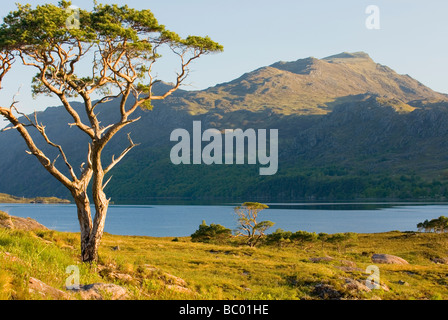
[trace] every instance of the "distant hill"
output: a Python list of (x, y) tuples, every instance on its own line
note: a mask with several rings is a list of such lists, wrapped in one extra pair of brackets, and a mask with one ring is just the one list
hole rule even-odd
[[(376, 63), (365, 53), (343, 53), (320, 59), (308, 58), (290, 62), (278, 62), (245, 74), (233, 81), (200, 91), (179, 91), (164, 101), (154, 102), (154, 111), (138, 111), (142, 119), (116, 137), (115, 142), (104, 154), (105, 161), (126, 147), (126, 133), (131, 132), (134, 141), (140, 143), (112, 172), (113, 178), (106, 191), (114, 201), (137, 202), (155, 198), (234, 199), (243, 201), (266, 200), (385, 198), (411, 198), (440, 199), (448, 196), (448, 96), (434, 91), (407, 75), (400, 75), (388, 67)], [(191, 129), (193, 120), (202, 120), (203, 129), (252, 128), (279, 129), (279, 171), (275, 176), (263, 177), (258, 176), (258, 166), (239, 165), (231, 166), (175, 166), (170, 161), (170, 133), (177, 128)], [(0, 191), (21, 196), (47, 195), (68, 198), (69, 194), (44, 170), (36, 160), (25, 153), (26, 147), (16, 132), (8, 131), (0, 135), (0, 148), (5, 151), (0, 158)], [(78, 129), (66, 127), (70, 117), (60, 108), (49, 108), (38, 115), (40, 121), (47, 125), (48, 134), (58, 143), (63, 145), (75, 168), (85, 161), (86, 139)], [(113, 112), (116, 102), (112, 101), (100, 110), (102, 124), (110, 123), (119, 115)], [(54, 150), (44, 147), (46, 151), (55, 156)]]
[(0, 193), (0, 203), (30, 203), (61, 204), (67, 204), (71, 202), (69, 200), (61, 199), (54, 197), (43, 197), (29, 198), (13, 196), (8, 194)]

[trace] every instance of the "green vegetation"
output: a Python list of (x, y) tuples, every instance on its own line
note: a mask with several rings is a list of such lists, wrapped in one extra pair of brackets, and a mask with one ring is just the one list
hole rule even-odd
[[(328, 293), (339, 299), (374, 299), (393, 300), (416, 299), (448, 299), (448, 289), (446, 275), (448, 271), (448, 233), (392, 232), (373, 234), (319, 234), (302, 231), (292, 232), (279, 229), (266, 237), (255, 247), (248, 247), (244, 237), (234, 237), (229, 241), (229, 230), (214, 224), (207, 226), (204, 222), (200, 228), (203, 241), (193, 241), (194, 237), (159, 238), (105, 234), (97, 263), (83, 264), (79, 255), (80, 249), (79, 234), (44, 230), (27, 231), (0, 227), (0, 300), (11, 299), (53, 299), (38, 292), (29, 290), (29, 278), (33, 277), (56, 289), (66, 292), (67, 266), (78, 266), (80, 273), (80, 284), (107, 283), (118, 285), (128, 290), (128, 299), (142, 300), (147, 299), (159, 300), (180, 299), (184, 300), (231, 299), (281, 299), (285, 300), (306, 299), (329, 299)], [(372, 263), (373, 253), (385, 253), (399, 256), (410, 263), (401, 265)], [(368, 290), (364, 284), (370, 274), (366, 269), (375, 264), (380, 270), (380, 289)], [(217, 236), (225, 235), (224, 242), (215, 241)], [(71, 299), (81, 299), (78, 294), (70, 293)]]
[[(79, 234), (64, 233), (52, 231), (28, 232), (17, 230), (0, 229), (0, 299), (43, 299), (38, 295), (29, 293), (27, 289), (27, 279), (32, 276), (58, 289), (64, 290), (67, 266), (76, 265), (80, 267), (81, 284), (96, 283), (114, 283), (124, 287), (131, 293), (131, 299), (320, 299), (315, 287), (321, 284), (331, 286), (347, 299), (448, 299), (447, 275), (448, 266), (432, 262), (447, 255), (448, 234), (391, 232), (376, 234), (359, 234), (355, 246), (345, 246), (345, 250), (339, 250), (336, 243), (326, 242), (324, 248), (316, 241), (307, 242), (306, 246), (295, 241), (281, 248), (265, 244), (253, 249), (243, 244), (221, 245), (206, 243), (193, 243), (190, 238), (180, 238), (174, 243), (172, 238), (159, 238), (120, 236), (105, 234), (98, 264), (82, 264), (79, 258)], [(352, 279), (364, 284), (368, 275), (364, 272), (368, 266), (373, 264), (369, 255), (379, 252), (397, 255), (407, 260), (410, 265), (380, 265), (380, 279), (383, 289), (369, 291), (355, 290), (346, 285), (346, 279)], [(185, 280), (189, 291), (178, 292), (167, 286), (160, 275), (148, 272), (147, 265), (155, 266), (159, 269)], [(114, 279), (107, 270), (130, 275), (129, 279)], [(311, 259), (324, 256), (325, 259)], [(118, 245), (121, 250), (114, 250)]]
[(448, 218), (444, 216), (440, 216), (439, 218), (430, 220), (430, 221), (426, 220), (422, 223), (418, 223), (417, 226), (418, 230), (420, 231), (424, 230), (425, 232), (429, 232), (444, 233), (448, 231)]
[(57, 203), (70, 203), (70, 201), (69, 200), (61, 199), (54, 197), (42, 197), (30, 198), (18, 197), (2, 193), (0, 193), (0, 203), (44, 203), (48, 204), (52, 203), (56, 204)]
[[(231, 166), (175, 166), (166, 161), (158, 160), (159, 154), (151, 156), (154, 161), (147, 165), (137, 156), (130, 156), (133, 161), (123, 164), (114, 176), (124, 183), (110, 186), (109, 193), (117, 201), (131, 199), (136, 201), (140, 200), (157, 198), (202, 199), (226, 199), (238, 201), (246, 199), (256, 199), (260, 201), (321, 200), (387, 199), (414, 200), (441, 200), (448, 199), (448, 179), (441, 177), (435, 179), (414, 174), (393, 174), (377, 172), (369, 172), (361, 168), (354, 168), (339, 166), (311, 166), (305, 163), (291, 164), (286, 158), (278, 161), (283, 164), (275, 176), (259, 176), (257, 172), (258, 167), (249, 165)], [(153, 188), (144, 188), (150, 184)], [(136, 165), (140, 170), (134, 171)]]
[(222, 243), (227, 241), (231, 238), (232, 234), (231, 230), (221, 225), (217, 224), (211, 224), (209, 227), (204, 220), (196, 232), (191, 235), (191, 242), (218, 243)]

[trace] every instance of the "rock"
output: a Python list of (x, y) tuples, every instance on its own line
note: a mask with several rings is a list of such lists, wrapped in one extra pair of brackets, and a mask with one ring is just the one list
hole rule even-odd
[(250, 276), (250, 272), (246, 270), (245, 269), (242, 273), (242, 275), (246, 276)]
[(150, 273), (154, 276), (158, 278), (166, 287), (167, 289), (172, 290), (176, 292), (190, 294), (195, 294), (195, 292), (187, 287), (187, 282), (183, 279), (173, 275), (165, 272), (157, 267), (150, 265), (145, 265), (146, 270), (151, 272)]
[(125, 300), (129, 298), (129, 294), (127, 290), (120, 286), (113, 284), (96, 283), (94, 284), (84, 285), (80, 286), (79, 290), (71, 290), (75, 293), (79, 293), (83, 300)]
[(46, 299), (55, 300), (70, 300), (71, 296), (65, 292), (57, 289), (48, 285), (37, 279), (30, 276), (28, 284), (28, 289), (30, 293), (34, 294), (38, 294), (42, 296), (42, 298)]
[(347, 290), (352, 291), (361, 291), (370, 292), (371, 290), (368, 286), (361, 282), (357, 280), (348, 278), (344, 278), (345, 283), (344, 286)]
[(314, 263), (324, 262), (328, 262), (334, 260), (334, 258), (327, 256), (325, 257), (315, 257), (309, 258), (310, 261)]
[(321, 299), (328, 300), (339, 300), (341, 297), (341, 293), (338, 291), (331, 285), (321, 283), (316, 285), (312, 293), (318, 295)]
[(158, 278), (164, 281), (166, 283), (165, 284), (178, 286), (182, 287), (186, 287), (188, 283), (184, 280), (178, 277), (165, 272), (153, 266), (149, 265), (145, 265), (146, 269), (150, 271), (154, 274), (154, 273), (157, 274)]
[(392, 264), (405, 265), (409, 264), (407, 261), (397, 256), (386, 254), (373, 254), (371, 260), (375, 263), (388, 264)]
[(345, 259), (341, 260), (340, 261), (340, 262), (342, 266), (336, 266), (336, 268), (345, 272), (363, 272), (364, 270), (360, 268), (357, 268), (357, 266), (355, 262), (348, 260), (343, 260)]
[(409, 283), (405, 282), (406, 281), (399, 280), (398, 283), (400, 285), (409, 286)]
[(341, 264), (344, 266), (355, 268), (356, 267), (356, 263), (352, 261), (343, 259), (344, 260), (340, 260)]
[(14, 229), (18, 229), (27, 231), (48, 230), (50, 230), (48, 228), (34, 220), (30, 218), (11, 217), (14, 225)]
[(19, 217), (11, 216), (3, 212), (2, 213), (0, 217), (0, 228), (12, 229), (29, 231), (46, 230), (50, 230), (44, 226), (36, 221), (30, 218), (23, 218)]
[(121, 273), (112, 272), (107, 275), (110, 277), (110, 278), (119, 280), (124, 282), (128, 282), (129, 283), (134, 281), (134, 279), (131, 275), (122, 273)]
[(448, 264), (448, 258), (444, 258), (446, 257), (442, 258), (434, 257), (435, 258), (431, 258), (431, 261), (437, 264)]

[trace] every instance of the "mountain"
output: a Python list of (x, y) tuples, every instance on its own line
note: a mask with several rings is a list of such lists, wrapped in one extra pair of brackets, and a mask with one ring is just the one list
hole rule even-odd
[[(133, 140), (140, 143), (112, 172), (113, 178), (106, 192), (115, 201), (142, 202), (155, 198), (262, 200), (385, 198), (443, 198), (448, 196), (448, 96), (434, 91), (407, 75), (400, 75), (388, 67), (376, 63), (364, 52), (344, 53), (320, 59), (312, 57), (291, 62), (278, 62), (245, 74), (237, 79), (200, 91), (178, 91), (166, 100), (154, 102), (154, 111), (137, 111), (142, 119), (117, 136), (104, 155), (105, 162), (127, 146), (126, 134), (131, 131)], [(258, 176), (259, 166), (249, 165), (172, 165), (169, 152), (175, 143), (169, 141), (173, 129), (182, 128), (192, 131), (192, 122), (201, 120), (203, 129), (214, 128), (221, 130), (232, 128), (279, 129), (279, 172), (273, 176)], [(15, 131), (10, 130), (0, 135), (0, 148), (5, 151), (0, 158), (0, 191), (21, 196), (56, 196), (66, 198), (68, 194), (40, 165), (36, 159), (25, 154), (26, 146)], [(47, 125), (48, 135), (64, 147), (75, 168), (80, 166), (87, 151), (87, 140), (77, 128), (67, 128), (69, 117), (61, 106), (38, 113), (39, 121)], [(118, 101), (111, 101), (100, 110), (102, 124), (112, 123), (118, 116), (114, 111)], [(44, 150), (55, 157), (55, 150), (45, 146)], [(57, 161), (59, 167), (64, 170), (62, 163)], [(81, 111), (82, 105), (75, 104)]]
[(257, 111), (269, 108), (277, 113), (288, 115), (293, 114), (307, 115), (320, 114), (326, 114), (332, 111), (334, 106), (347, 101), (353, 101), (353, 96), (369, 93), (376, 95), (398, 99), (406, 103), (410, 101), (426, 99), (431, 100), (447, 100), (447, 95), (435, 92), (414, 79), (407, 75), (400, 75), (388, 67), (374, 62), (365, 52), (356, 53), (343, 53), (327, 57), (320, 60), (312, 57), (291, 62), (278, 62), (245, 74), (239, 78), (227, 83), (221, 84), (203, 91), (184, 94), (184, 103), (195, 113), (202, 112), (206, 113), (215, 108), (222, 109), (226, 111), (245, 110)]

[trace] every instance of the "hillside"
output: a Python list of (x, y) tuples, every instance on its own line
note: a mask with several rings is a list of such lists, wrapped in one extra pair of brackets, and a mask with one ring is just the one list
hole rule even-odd
[[(113, 201), (144, 202), (155, 198), (236, 199), (240, 201), (256, 200), (341, 199), (371, 198), (440, 199), (448, 198), (448, 95), (435, 92), (407, 75), (400, 75), (388, 67), (374, 62), (365, 52), (339, 54), (322, 59), (308, 58), (290, 62), (278, 62), (245, 74), (233, 81), (200, 91), (179, 91), (164, 101), (155, 101), (153, 111), (137, 111), (142, 119), (116, 137), (113, 143), (104, 153), (105, 162), (127, 146), (126, 134), (131, 131), (134, 142), (141, 143), (112, 171), (113, 178), (106, 191)], [(170, 162), (171, 132), (179, 127), (192, 131), (192, 121), (202, 120), (202, 129), (252, 128), (279, 129), (279, 172), (274, 176), (258, 176), (259, 166), (238, 165), (232, 166), (175, 166)], [(17, 134), (11, 130), (0, 134), (0, 148), (7, 151), (0, 158), (0, 191), (28, 197), (39, 195), (69, 198), (69, 194), (44, 170), (34, 158), (25, 154), (26, 146)], [(64, 147), (75, 169), (87, 160), (81, 157), (87, 153), (87, 140), (78, 129), (66, 127), (71, 120), (62, 107), (54, 107), (38, 113), (39, 121), (47, 125), (47, 134)], [(103, 126), (109, 124), (118, 116), (114, 111), (117, 102), (112, 101), (98, 109)], [(40, 140), (44, 150), (53, 158), (57, 154)], [(61, 160), (55, 164), (62, 170), (66, 170)]]

